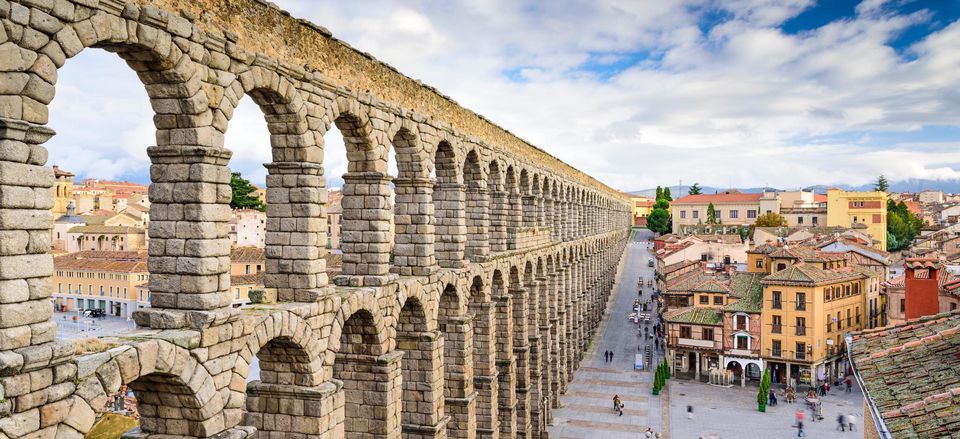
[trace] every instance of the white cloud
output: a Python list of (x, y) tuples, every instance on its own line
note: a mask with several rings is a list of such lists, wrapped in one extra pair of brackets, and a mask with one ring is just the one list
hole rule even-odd
[[(334, 35), (431, 85), (574, 166), (618, 188), (633, 189), (684, 180), (716, 185), (772, 185), (792, 188), (799, 185), (867, 182), (882, 172), (893, 178), (960, 178), (950, 164), (960, 163), (953, 153), (960, 141), (926, 144), (921, 127), (935, 125), (960, 126), (960, 23), (953, 23), (899, 54), (887, 44), (911, 26), (930, 24), (928, 12), (897, 15), (887, 2), (866, 0), (857, 7), (857, 15), (795, 35), (784, 34), (777, 26), (811, 6), (812, 0), (657, 0), (553, 1), (467, 0), (455, 2), (435, 0), (350, 2), (279, 0), (280, 7), (332, 29)], [(70, 62), (62, 75), (57, 98), (84, 99), (92, 89), (112, 100), (84, 114), (66, 116), (73, 126), (110, 127), (100, 120), (121, 122), (109, 138), (88, 131), (65, 138), (94, 152), (94, 160), (108, 160), (119, 173), (147, 164), (141, 146), (151, 117), (145, 94), (111, 92), (113, 76), (69, 75)], [(266, 127), (258, 108), (245, 98), (227, 132), (227, 146), (236, 152), (231, 165), (260, 181), (270, 157)], [(346, 171), (342, 142), (330, 134), (326, 140), (327, 178), (336, 179)], [(655, 57), (610, 75), (599, 75), (596, 69), (636, 57), (638, 53)], [(718, 8), (725, 10), (724, 21), (707, 30), (700, 21), (704, 12)], [(891, 130), (916, 134), (908, 143), (888, 145), (880, 141)], [(99, 66), (84, 65), (82, 72), (99, 72)], [(51, 161), (67, 148), (51, 148)], [(104, 83), (97, 90), (86, 85), (95, 79)], [(136, 79), (121, 65), (117, 70)]]

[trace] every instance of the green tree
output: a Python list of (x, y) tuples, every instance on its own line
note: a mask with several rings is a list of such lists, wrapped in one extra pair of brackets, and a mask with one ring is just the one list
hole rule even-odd
[(647, 219), (647, 228), (652, 231), (658, 233), (666, 233), (670, 231), (671, 227), (669, 223), (669, 214), (667, 209), (658, 207), (654, 207)]
[(701, 188), (697, 182), (696, 182), (691, 186), (689, 187), (688, 192), (689, 195), (697, 195), (702, 193), (702, 189)]
[(230, 206), (235, 209), (253, 209), (261, 211), (265, 211), (265, 206), (257, 196), (256, 193), (257, 188), (251, 184), (249, 180), (243, 178), (239, 172), (235, 172), (231, 174), (232, 200), (231, 198)]
[(877, 181), (875, 184), (874, 189), (875, 191), (888, 192), (889, 188), (888, 182), (884, 175), (880, 174)]
[(668, 202), (673, 200), (671, 194), (671, 192), (669, 186), (665, 187), (664, 187), (662, 195), (664, 199), (668, 201)]
[(900, 249), (900, 244), (897, 240), (896, 236), (889, 231), (887, 231), (887, 251), (894, 251)]
[(707, 211), (707, 224), (717, 224), (717, 218), (716, 211), (715, 207), (712, 202), (708, 204)]
[(757, 227), (780, 227), (787, 226), (787, 222), (785, 218), (781, 215), (777, 213), (773, 212), (769, 212), (762, 215), (757, 218), (755, 223)]
[(657, 186), (655, 196), (655, 201), (659, 201), (663, 196), (663, 190), (661, 186)]

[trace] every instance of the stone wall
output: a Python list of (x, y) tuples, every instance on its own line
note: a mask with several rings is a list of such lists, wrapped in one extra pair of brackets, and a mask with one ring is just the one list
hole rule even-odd
[[(273, 6), (253, 0), (0, 0), (0, 438), (82, 437), (112, 395), (127, 384), (140, 402), (141, 426), (130, 437), (540, 437), (599, 320), (629, 232), (630, 200), (416, 81), (333, 38), (325, 29), (293, 18)], [(152, 203), (148, 267), (152, 308), (134, 313), (138, 331), (117, 339), (118, 347), (98, 354), (77, 355), (71, 343), (56, 341), (50, 299), (50, 238), (53, 176), (43, 144), (55, 133), (46, 126), (60, 66), (91, 47), (116, 53), (136, 72), (148, 93), (157, 131), (155, 146), (149, 146)], [(229, 152), (222, 141), (237, 102), (249, 95), (261, 109), (271, 134), (272, 162), (267, 164), (266, 285), (279, 302), (240, 309), (230, 308)], [(343, 198), (343, 273), (330, 282), (323, 261), (327, 204), (323, 161), (324, 135), (334, 124), (344, 136), (349, 163)], [(247, 383), (252, 359), (259, 358), (262, 379)], [(387, 156), (395, 155), (399, 176), (386, 175)], [(397, 188), (393, 206), (388, 192), (391, 181)]]

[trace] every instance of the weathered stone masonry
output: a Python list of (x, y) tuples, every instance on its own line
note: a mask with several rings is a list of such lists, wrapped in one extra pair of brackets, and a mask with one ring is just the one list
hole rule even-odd
[[(142, 425), (128, 437), (413, 438), (540, 437), (601, 316), (630, 227), (630, 200), (427, 87), (337, 40), (324, 28), (293, 18), (270, 4), (249, 0), (0, 0), (0, 438), (83, 437), (111, 395), (127, 384), (138, 397)], [(91, 47), (107, 50), (123, 58), (144, 84), (155, 114), (156, 145), (147, 148), (151, 163), (150, 285), (152, 308), (136, 313), (137, 334), (118, 339), (120, 346), (103, 353), (77, 356), (73, 344), (55, 340), (56, 325), (52, 321), (50, 240), (53, 174), (43, 144), (56, 133), (46, 126), (60, 66)], [(229, 308), (229, 152), (222, 143), (234, 109), (243, 95), (252, 98), (262, 110), (271, 135), (272, 162), (267, 164), (267, 285), (278, 301), (242, 309)], [(334, 125), (344, 134), (349, 164), (343, 199), (343, 273), (328, 280), (323, 260), (327, 204), (323, 162), (324, 134)], [(260, 360), (260, 381), (247, 382), (253, 358)], [(395, 155), (399, 176), (386, 174), (389, 154)], [(389, 183), (397, 188), (391, 202)]]

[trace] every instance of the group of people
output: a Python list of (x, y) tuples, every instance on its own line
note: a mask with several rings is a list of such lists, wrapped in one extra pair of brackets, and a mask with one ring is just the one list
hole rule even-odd
[(615, 354), (611, 351), (607, 350), (604, 354), (605, 358), (605, 362), (609, 363), (610, 361), (611, 363), (614, 355)]

